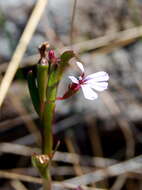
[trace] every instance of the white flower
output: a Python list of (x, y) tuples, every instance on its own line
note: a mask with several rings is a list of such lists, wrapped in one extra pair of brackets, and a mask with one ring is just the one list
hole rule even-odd
[(69, 76), (73, 84), (72, 87), (75, 89), (73, 90), (77, 90), (81, 88), (82, 88), (83, 93), (86, 99), (92, 100), (97, 99), (98, 95), (97, 94), (94, 90), (99, 91), (103, 91), (107, 89), (108, 85), (109, 76), (106, 72), (102, 71), (95, 73), (89, 75), (85, 77), (84, 74), (84, 68), (81, 62), (76, 62), (77, 65), (81, 71), (81, 76), (79, 76), (78, 80), (77, 78), (73, 76)]

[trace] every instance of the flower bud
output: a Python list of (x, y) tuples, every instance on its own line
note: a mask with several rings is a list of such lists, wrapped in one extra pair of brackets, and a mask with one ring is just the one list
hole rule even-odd
[(50, 46), (48, 42), (46, 42), (42, 43), (39, 47), (39, 51), (41, 58), (46, 57), (46, 53)]
[(48, 56), (49, 60), (52, 60), (56, 58), (55, 55), (54, 50), (50, 50), (48, 53)]

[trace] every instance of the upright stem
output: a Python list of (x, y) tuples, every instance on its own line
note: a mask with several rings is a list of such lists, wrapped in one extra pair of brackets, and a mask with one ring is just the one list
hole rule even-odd
[[(53, 71), (51, 69), (50, 73), (51, 72), (48, 80), (47, 91), (46, 93), (47, 97), (45, 105), (42, 119), (43, 131), (43, 144), (42, 151), (44, 155), (48, 155), (50, 159), (52, 157), (53, 149), (53, 141), (52, 126), (54, 118), (55, 105), (57, 90), (57, 79), (56, 74), (57, 76), (56, 68), (52, 67)], [(50, 162), (48, 166), (46, 169), (45, 174), (45, 178), (43, 181), (43, 189), (46, 190), (51, 190), (51, 181), (50, 168), (50, 164), (51, 164)]]
[(48, 168), (48, 179), (43, 178), (43, 190), (51, 190), (51, 180), (52, 182), (50, 174), (50, 170)]
[[(54, 111), (55, 103), (46, 103), (45, 108), (45, 110), (43, 116), (43, 121), (42, 119), (43, 125), (43, 144), (42, 151), (44, 155), (48, 155), (49, 157), (52, 156), (53, 143), (52, 130), (52, 124), (54, 115)], [(51, 183), (52, 181), (50, 171), (50, 164), (49, 164), (46, 169), (45, 167), (46, 172), (45, 170), (45, 175), (43, 181), (43, 190), (51, 190)]]
[(52, 155), (53, 143), (52, 130), (52, 126), (54, 114), (55, 102), (51, 103), (46, 103), (45, 108), (45, 110), (43, 114), (43, 121), (42, 119), (43, 125), (43, 145), (42, 150), (43, 154), (45, 154)]
[[(46, 103), (45, 108), (45, 109), (42, 122), (43, 122), (43, 144), (42, 151), (44, 155), (48, 155), (50, 159), (50, 156), (52, 156), (53, 142), (52, 130), (52, 126), (54, 114), (55, 101), (54, 103)], [(46, 172), (45, 170), (45, 175), (43, 181), (43, 190), (51, 190), (51, 183), (52, 181), (50, 171), (50, 164), (49, 164), (46, 169), (45, 167)]]

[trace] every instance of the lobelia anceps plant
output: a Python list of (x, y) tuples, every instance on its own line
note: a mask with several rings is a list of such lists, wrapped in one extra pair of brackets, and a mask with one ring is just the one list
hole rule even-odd
[(33, 154), (32, 159), (33, 165), (37, 168), (40, 174), (43, 179), (43, 190), (51, 190), (51, 180), (50, 169), (53, 156), (58, 146), (57, 144), (55, 150), (53, 150), (53, 140), (52, 127), (56, 100), (63, 100), (68, 98), (77, 92), (81, 88), (83, 91), (85, 98), (92, 100), (96, 99), (98, 96), (94, 90), (101, 91), (107, 89), (109, 77), (107, 73), (103, 71), (92, 74), (85, 77), (84, 66), (79, 62), (75, 62), (81, 71), (81, 75), (77, 78), (73, 76), (69, 76), (69, 79), (73, 82), (69, 86), (65, 94), (61, 97), (57, 97), (57, 90), (59, 83), (66, 68), (71, 58), (76, 57), (75, 53), (72, 51), (66, 51), (58, 57), (55, 54), (54, 50), (50, 50), (49, 44), (45, 42), (39, 47), (40, 58), (37, 64), (28, 74), (28, 84), (31, 97), (33, 105), (36, 111), (39, 116), (41, 125), (42, 145), (41, 144), (42, 154)]
[(54, 50), (50, 50), (50, 48), (49, 44), (45, 42), (39, 47), (40, 58), (38, 62), (35, 66), (28, 74), (28, 84), (31, 97), (33, 105), (40, 119), (41, 127), (42, 144), (41, 146), (42, 152), (40, 155), (36, 154), (33, 155), (32, 158), (33, 165), (37, 168), (40, 174), (43, 179), (43, 189), (46, 190), (50, 190), (51, 188), (51, 181), (50, 168), (53, 156), (55, 152), (54, 150), (53, 152), (53, 142), (52, 127), (54, 115), (56, 97), (57, 95), (57, 90), (59, 82), (65, 69), (68, 65), (69, 60), (74, 57), (75, 57), (75, 55), (73, 51), (66, 51), (62, 54), (61, 54), (59, 58), (55, 56)]

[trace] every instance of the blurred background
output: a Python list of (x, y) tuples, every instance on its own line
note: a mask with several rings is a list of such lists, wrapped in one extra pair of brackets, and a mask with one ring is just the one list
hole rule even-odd
[[(33, 108), (29, 94), (26, 79), (27, 73), (38, 60), (38, 47), (42, 42), (47, 41), (57, 50), (57, 54), (66, 49), (72, 49), (77, 52), (84, 65), (87, 74), (103, 70), (109, 73), (110, 77), (109, 86), (108, 90), (100, 94), (98, 99), (94, 101), (89, 101), (84, 98), (81, 91), (66, 101), (57, 101), (55, 121), (53, 128), (55, 143), (60, 139), (61, 143), (54, 161), (52, 169), (53, 180), (68, 183), (68, 186), (62, 186), (62, 183), (56, 184), (58, 189), (75, 189), (76, 186), (81, 185), (85, 188), (97, 190), (142, 190), (142, 91), (142, 0), (69, 0), (48, 0), (47, 5), (44, 7), (42, 16), (28, 42), (24, 53), (19, 62), (18, 68), (1, 108), (0, 109), (0, 190), (22, 190), (39, 189), (41, 186), (41, 182), (38, 172), (31, 165), (30, 157), (33, 152), (39, 152), (40, 144), (41, 141), (38, 117)], [(34, 0), (0, 0), (0, 80), (1, 82), (9, 66), (10, 61), (15, 52), (15, 49), (20, 42), (24, 47), (24, 42), (19, 41), (21, 36), (27, 25), (34, 8), (38, 1)], [(60, 85), (59, 92), (60, 96), (69, 84), (68, 74), (77, 74), (77, 69), (71, 66), (66, 72)], [(38, 13), (34, 18), (33, 22), (37, 21)], [(28, 30), (27, 35), (31, 32), (32, 26)], [(10, 84), (10, 79), (6, 81)]]

